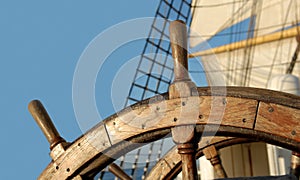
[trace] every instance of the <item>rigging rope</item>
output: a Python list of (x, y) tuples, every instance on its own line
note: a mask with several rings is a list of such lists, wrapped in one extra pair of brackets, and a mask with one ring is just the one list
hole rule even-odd
[[(277, 55), (278, 55), (279, 47), (282, 46), (283, 41), (282, 43), (282, 41), (278, 41), (278, 45), (277, 45), (275, 53), (273, 58), (272, 65), (269, 72), (267, 80), (267, 82), (272, 78), (271, 77), (273, 70), (274, 66), (273, 65), (275, 63)], [(283, 23), (282, 29), (284, 29), (285, 25), (286, 27), (288, 17), (292, 3), (292, 0), (291, 0), (289, 4), (287, 12), (285, 16), (284, 25)], [(281, 35), (282, 37), (283, 35), (283, 30)], [(265, 87), (267, 87), (267, 83), (265, 85)]]
[[(134, 99), (135, 102), (145, 99), (149, 97), (148, 92), (155, 94), (163, 93), (161, 89), (162, 86), (170, 84), (173, 74), (172, 67), (168, 64), (168, 56), (171, 55), (170, 48), (170, 44), (165, 48), (162, 39), (163, 36), (167, 37), (168, 31), (168, 19), (179, 19), (183, 20), (188, 24), (190, 24), (190, 13), (192, 0), (161, 0), (158, 8), (156, 12), (155, 19), (153, 23), (144, 49), (130, 90), (125, 106), (130, 104), (129, 100)], [(136, 175), (136, 169), (137, 169), (141, 151), (141, 149), (139, 149), (136, 154), (133, 165), (132, 164), (133, 168), (131, 172), (132, 177)], [(141, 73), (145, 75), (145, 84), (139, 85), (135, 82), (137, 77), (137, 73)], [(157, 18), (161, 18), (166, 19), (162, 26), (156, 27), (155, 21)], [(154, 30), (159, 34), (157, 43), (155, 43), (151, 37)], [(150, 47), (153, 50), (154, 56), (150, 58), (144, 55)], [(141, 64), (145, 61), (150, 61), (149, 69), (145, 70)], [(149, 157), (148, 157), (146, 165), (144, 169), (144, 173), (147, 172), (150, 167)], [(163, 79), (166, 71), (170, 71), (171, 68), (171, 74), (167, 78), (168, 80)], [(133, 88), (141, 88), (141, 94), (133, 93)], [(160, 68), (160, 72), (157, 76), (154, 71), (154, 66)], [(162, 56), (158, 56), (162, 53), (166, 54), (166, 58), (162, 58)], [(154, 148), (152, 143), (152, 145), (150, 145), (150, 149)], [(136, 97), (137, 95), (141, 95), (140, 97)], [(160, 145), (162, 146), (162, 142)], [(157, 155), (160, 156), (160, 154)]]
[(289, 66), (286, 72), (286, 74), (292, 74), (293, 70), (297, 60), (299, 52), (300, 52), (300, 35), (298, 35), (297, 37), (296, 35), (297, 45), (297, 46), (292, 58), (292, 61), (291, 61)]
[[(244, 75), (244, 79), (242, 83), (243, 86), (248, 86), (249, 84), (251, 72), (249, 68), (252, 66), (253, 59), (253, 55), (255, 51), (255, 48), (253, 48), (253, 45), (249, 44), (248, 43), (244, 51), (244, 56), (246, 60), (247, 58), (246, 67), (246, 71)], [(258, 13), (257, 11), (257, 7), (258, 5), (262, 6), (262, 4), (260, 2), (259, 5), (257, 0), (255, 0), (253, 3), (252, 8), (249, 25), (248, 30), (247, 39), (253, 38), (252, 37), (251, 30), (255, 25), (255, 20)], [(254, 37), (256, 37), (255, 33), (254, 35), (253, 33)]]

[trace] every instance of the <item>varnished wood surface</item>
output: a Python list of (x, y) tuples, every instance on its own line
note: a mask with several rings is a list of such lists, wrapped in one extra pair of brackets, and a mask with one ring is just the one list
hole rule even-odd
[[(169, 150), (152, 169), (149, 173), (146, 178), (146, 180), (163, 180), (172, 179), (181, 171), (180, 166), (181, 168), (181, 158), (179, 154), (177, 153), (177, 149), (175, 146)], [(219, 149), (227, 146), (236, 144), (237, 143), (244, 143), (249, 142), (249, 140), (241, 138), (227, 137), (216, 137), (207, 138), (211, 141), (208, 145), (206, 138), (204, 138), (198, 143), (198, 147), (196, 159), (203, 155), (203, 151), (206, 147), (214, 145), (215, 147)]]
[[(272, 139), (279, 142), (283, 145), (288, 144), (291, 149), (300, 151), (300, 98), (297, 96), (266, 90), (251, 88), (229, 87), (224, 88), (220, 87), (213, 88), (198, 88), (199, 97), (197, 96), (171, 100), (159, 101), (149, 104), (149, 100), (136, 104), (112, 116), (100, 123), (78, 139), (74, 141), (64, 153), (55, 161), (50, 163), (40, 176), (40, 179), (69, 179), (79, 175), (86, 176), (104, 167), (114, 160), (105, 155), (113, 156), (117, 158), (122, 154), (141, 145), (140, 143), (152, 141), (169, 135), (171, 127), (187, 124), (197, 125), (197, 131), (202, 131), (206, 125), (212, 125), (219, 128), (218, 135), (225, 135), (229, 134), (264, 140)], [(274, 110), (270, 115), (269, 106), (273, 106)], [(163, 96), (167, 99), (167, 93)]]

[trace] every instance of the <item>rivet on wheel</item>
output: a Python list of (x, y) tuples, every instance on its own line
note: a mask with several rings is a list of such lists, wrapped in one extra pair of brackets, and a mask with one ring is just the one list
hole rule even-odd
[(224, 106), (225, 105), (227, 104), (226, 98), (223, 98), (222, 102)]
[(177, 120), (176, 116), (173, 120), (175, 123)]
[(268, 110), (270, 113), (275, 111), (274, 110), (272, 107), (271, 107), (270, 106)]
[(293, 136), (296, 135), (296, 131), (294, 129), (291, 133)]

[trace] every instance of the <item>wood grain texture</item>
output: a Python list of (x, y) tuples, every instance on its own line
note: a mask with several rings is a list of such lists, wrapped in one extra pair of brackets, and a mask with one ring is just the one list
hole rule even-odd
[[(177, 152), (177, 148), (175, 145), (173, 148), (168, 151), (152, 169), (146, 177), (146, 180), (154, 180), (171, 179), (170, 174), (180, 172), (181, 161), (181, 157), (180, 156)], [(234, 141), (238, 142), (239, 143), (243, 142), (242, 140), (246, 143), (245, 139), (244, 139), (240, 139), (240, 141), (235, 141), (239, 138), (227, 137), (212, 137), (210, 138), (210, 143), (207, 144), (207, 139), (203, 138), (198, 144), (197, 155), (198, 153), (197, 158), (198, 158), (203, 154), (203, 150), (207, 147), (212, 145), (216, 145), (218, 149), (219, 148), (223, 146), (217, 146), (225, 142), (234, 142)], [(229, 143), (230, 145), (235, 143)]]
[[(299, 125), (300, 117), (299, 113), (300, 105), (300, 98), (289, 94), (266, 90), (252, 88), (226, 87), (215, 87), (211, 88), (198, 88), (199, 97), (195, 96), (186, 98), (168, 100), (168, 94), (164, 94), (165, 101), (158, 100), (153, 102), (146, 100), (132, 106), (108, 118), (96, 126), (72, 143), (61, 156), (49, 164), (39, 177), (41, 179), (70, 179), (80, 174), (84, 177), (92, 172), (94, 173), (114, 161), (105, 155), (113, 154), (115, 159), (122, 154), (142, 145), (141, 142), (146, 143), (167, 136), (171, 129), (175, 126), (188, 125), (192, 124), (197, 126), (214, 125), (219, 126), (221, 130), (225, 134), (230, 131), (244, 136), (248, 133), (252, 133), (252, 138), (255, 133), (262, 133), (257, 139), (265, 140), (265, 134), (271, 134), (275, 137), (284, 137), (283, 142), (289, 142), (294, 148), (298, 148), (292, 145), (300, 142), (299, 135)], [(274, 114), (267, 114), (266, 110), (269, 104), (274, 108)], [(255, 120), (258, 103), (260, 103), (257, 119)], [(291, 135), (294, 130), (296, 135)], [(280, 123), (282, 118), (284, 123)]]
[(295, 141), (300, 141), (300, 111), (299, 109), (291, 108), (280, 105), (279, 105), (272, 103), (267, 103), (261, 102), (259, 106), (256, 123), (255, 128), (255, 130), (266, 132), (270, 133), (287, 138), (297, 140)]
[(180, 20), (176, 20), (178, 21), (172, 21), (169, 26), (171, 47), (172, 49), (172, 55), (174, 62), (174, 83), (180, 81), (185, 81), (190, 80), (188, 70), (188, 65), (187, 44), (187, 28), (186, 24), (182, 21)]
[(97, 126), (96, 130), (91, 131), (78, 139), (68, 148), (64, 154), (60, 156), (57, 160), (49, 164), (45, 171), (40, 175), (39, 179), (68, 179), (68, 177), (72, 177), (75, 172), (82, 167), (82, 165), (88, 162), (92, 158), (106, 149), (110, 147), (110, 145), (107, 133), (103, 124)]
[(203, 152), (207, 160), (209, 160), (214, 169), (214, 173), (215, 172), (217, 177), (220, 178), (227, 178), (227, 175), (222, 164), (221, 160), (219, 156), (219, 154), (215, 146), (211, 145), (203, 149)]
[(110, 141), (114, 144), (127, 139), (140, 133), (143, 133), (157, 129), (161, 129), (171, 127), (185, 125), (208, 124), (206, 123), (212, 124), (252, 129), (254, 124), (254, 120), (257, 107), (257, 100), (244, 99), (231, 97), (221, 97), (223, 96), (216, 97), (204, 96), (202, 97), (190, 97), (178, 99), (167, 100), (162, 103), (160, 102), (149, 105), (145, 105), (137, 109), (127, 109), (126, 111), (119, 113), (118, 117), (111, 121), (105, 123), (110, 137)]

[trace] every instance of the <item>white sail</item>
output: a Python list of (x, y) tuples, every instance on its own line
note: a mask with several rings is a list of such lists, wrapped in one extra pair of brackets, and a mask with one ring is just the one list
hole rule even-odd
[[(194, 0), (192, 4), (192, 11), (193, 15), (191, 25), (191, 30), (190, 46), (193, 47), (205, 40), (209, 39), (219, 32), (228, 27), (236, 23), (244, 20), (250, 17), (250, 7), (252, 3), (251, 1), (229, 0)], [(201, 38), (198, 38), (200, 34)]]
[(271, 33), (275, 31), (278, 31), (280, 28), (284, 29), (296, 24), (299, 23), (300, 13), (300, 2), (297, 0), (265, 0), (263, 1), (259, 0), (262, 2), (261, 5), (260, 10), (259, 8), (257, 12), (256, 25), (257, 23), (256, 28), (258, 31), (257, 36), (259, 36)]
[[(219, 64), (219, 70), (223, 73), (226, 78), (226, 85), (248, 86), (255, 87), (266, 88), (268, 82), (272, 76), (279, 74), (284, 74), (289, 66), (298, 43), (295, 38), (296, 34), (300, 34), (300, 28), (295, 28), (300, 23), (300, 1), (294, 0), (251, 0), (247, 1), (227, 0), (221, 1), (213, 0), (193, 0), (193, 11), (194, 15), (192, 20), (191, 29), (193, 30), (191, 36), (197, 34), (204, 35), (202, 39), (198, 38), (198, 41), (194, 41), (196, 38), (191, 37), (190, 45), (194, 46), (204, 40), (212, 39), (219, 34), (217, 33), (227, 28), (230, 29), (231, 42), (224, 46), (206, 51), (209, 53), (194, 53), (200, 55), (208, 76), (214, 79), (213, 74), (208, 72), (217, 70), (214, 64)], [(250, 17), (253, 19), (249, 21), (248, 31), (244, 38), (239, 37), (241, 32), (237, 29), (231, 26), (242, 21)], [(299, 77), (299, 62), (297, 62), (292, 73)], [(213, 56), (215, 62), (211, 61)], [(241, 40), (236, 42), (236, 38)], [(206, 55), (213, 53), (211, 56)]]
[[(297, 46), (296, 38), (288, 38), (279, 41), (275, 41), (271, 43), (264, 44), (253, 46), (247, 50), (243, 48), (233, 51), (210, 55), (202, 57), (202, 62), (206, 70), (206, 72), (209, 76), (213, 76), (211, 79), (215, 78), (213, 75), (215, 70), (211, 68), (212, 64), (215, 64), (219, 65), (219, 71), (223, 72), (226, 80), (226, 85), (245, 86), (255, 87), (262, 88), (266, 88), (269, 80), (274, 76), (280, 74), (284, 74), (290, 65), (295, 50)], [(300, 75), (300, 63), (296, 62), (293, 72), (293, 74), (299, 77)], [(217, 62), (212, 62), (210, 58), (217, 57), (213, 59)], [(249, 61), (246, 64), (245, 61)], [(219, 83), (214, 85), (220, 85)]]
[[(300, 7), (300, 1), (294, 0), (193, 0), (192, 7), (193, 18), (191, 23), (190, 46), (194, 47), (200, 43), (211, 38), (215, 35), (223, 30), (232, 26), (233, 25), (243, 21), (248, 18), (250, 18), (250, 25), (248, 30), (256, 36), (261, 36), (290, 27), (299, 23)], [(236, 34), (242, 33), (237, 30)], [(252, 30), (252, 26), (256, 26)]]

